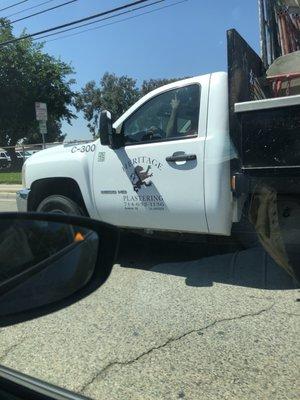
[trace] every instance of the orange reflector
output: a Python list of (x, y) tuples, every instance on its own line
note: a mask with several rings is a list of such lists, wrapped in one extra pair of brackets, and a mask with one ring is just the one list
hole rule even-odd
[(231, 180), (231, 187), (234, 192), (236, 189), (236, 178), (234, 175)]
[(79, 232), (77, 232), (74, 237), (74, 241), (77, 242), (83, 241), (84, 240), (84, 236)]

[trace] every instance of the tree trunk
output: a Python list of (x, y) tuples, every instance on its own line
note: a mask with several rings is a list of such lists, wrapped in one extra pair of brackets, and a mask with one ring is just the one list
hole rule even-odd
[(7, 153), (8, 153), (11, 159), (11, 164), (9, 168), (9, 171), (14, 172), (20, 172), (22, 169), (23, 164), (25, 160), (24, 158), (18, 158), (15, 151), (15, 147), (11, 147), (7, 149)]

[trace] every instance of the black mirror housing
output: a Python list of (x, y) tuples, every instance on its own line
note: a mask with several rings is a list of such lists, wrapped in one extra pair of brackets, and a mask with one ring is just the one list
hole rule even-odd
[(99, 135), (101, 144), (104, 145), (110, 145), (111, 143), (110, 138), (112, 135), (113, 129), (112, 124), (111, 113), (106, 110), (102, 110), (100, 114), (99, 131)]
[(110, 137), (110, 147), (113, 149), (118, 149), (122, 147), (124, 147), (125, 143), (123, 134), (121, 133), (116, 133), (115, 129), (113, 129), (112, 134)]
[(108, 145), (113, 149), (117, 149), (124, 146), (124, 138), (122, 134), (123, 133), (116, 133), (116, 131), (113, 127), (111, 116), (110, 112), (106, 110), (102, 110), (100, 114), (99, 133), (100, 141), (102, 145)]

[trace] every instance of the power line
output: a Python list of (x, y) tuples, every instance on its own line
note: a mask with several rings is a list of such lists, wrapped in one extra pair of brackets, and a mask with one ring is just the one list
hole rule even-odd
[(40, 11), (24, 17), (18, 19), (13, 21), (11, 21), (11, 24), (27, 19), (50, 11), (67, 5), (75, 2), (79, 0), (71, 0), (66, 2), (50, 8)]
[[(53, 39), (47, 40), (45, 41), (46, 43), (59, 40), (62, 39), (71, 37), (90, 31), (98, 30), (98, 29), (113, 25), (119, 23), (139, 17), (148, 14), (167, 8), (189, 1), (190, 0), (181, 0), (174, 3), (164, 6), (160, 7), (141, 13), (112, 22), (105, 24), (101, 25), (97, 27), (86, 29), (72, 34), (61, 36), (58, 37)], [(34, 40), (39, 40), (40, 38), (36, 39)], [(57, 34), (61, 33), (62, 32), (58, 32)]]
[(26, 2), (30, 0), (23, 0), (21, 1), (20, 1), (4, 8), (2, 9), (0, 9), (0, 12), (14, 7)]
[(24, 12), (34, 9), (51, 2), (56, 1), (57, 0), (49, 0), (45, 1), (34, 6), (29, 7), (17, 12), (11, 14), (5, 17), (5, 18), (9, 18), (13, 16), (18, 15)]
[(38, 38), (33, 40), (39, 40), (48, 37), (60, 34), (69, 31), (77, 29), (82, 27), (87, 26), (103, 21), (117, 17), (126, 14), (133, 12), (137, 10), (149, 7), (165, 1), (167, 0), (157, 0), (149, 4), (143, 5), (142, 5), (133, 9), (121, 12), (104, 18), (98, 19), (98, 20), (79, 25), (79, 26), (69, 28), (53, 33), (38, 37)]
[(136, 5), (150, 1), (148, 0), (139, 0), (134, 2), (125, 4), (125, 5), (112, 9), (96, 14), (77, 20), (64, 24), (47, 29), (31, 34), (25, 35), (21, 37), (9, 40), (4, 42), (0, 42), (0, 47), (23, 40), (29, 38), (46, 33), (50, 32), (70, 26), (75, 25), (79, 23), (97, 18), (101, 16), (107, 15), (130, 7)]

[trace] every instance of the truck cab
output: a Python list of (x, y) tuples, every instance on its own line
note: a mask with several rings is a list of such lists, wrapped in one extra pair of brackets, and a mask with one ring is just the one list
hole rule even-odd
[[(57, 209), (58, 199), (49, 207), (49, 201), (53, 201), (52, 195), (62, 195), (78, 205), (90, 216), (123, 228), (219, 235), (230, 235), (234, 211), (234, 203), (230, 183), (230, 161), (235, 155), (230, 144), (228, 108), (228, 84), (227, 73), (219, 72), (186, 79), (158, 88), (142, 98), (114, 123), (114, 137), (121, 139), (119, 145), (114, 145), (104, 138), (100, 130), (100, 138), (92, 143), (64, 145), (39, 152), (28, 159), (23, 168), (23, 179), (28, 193), (22, 192), (18, 194), (18, 210), (52, 211)], [(78, 212), (77, 208), (70, 208), (71, 213)]]
[(93, 185), (95, 202), (99, 216), (102, 220), (124, 227), (144, 228), (151, 229), (229, 235), (231, 230), (232, 216), (232, 198), (230, 186), (230, 146), (228, 116), (227, 73), (220, 72), (187, 79), (164, 86), (148, 94), (130, 108), (114, 125), (116, 135), (122, 135), (123, 143), (119, 148), (97, 144), (98, 155), (95, 161), (93, 172)]

